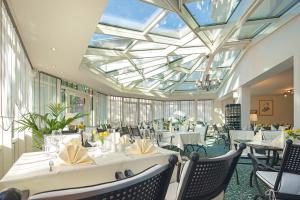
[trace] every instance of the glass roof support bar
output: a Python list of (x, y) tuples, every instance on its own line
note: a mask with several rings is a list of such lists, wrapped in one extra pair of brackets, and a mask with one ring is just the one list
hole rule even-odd
[[(146, 36), (149, 32), (160, 20), (166, 16), (167, 12), (166, 10), (161, 10), (152, 21), (152, 22), (148, 24), (150, 25), (147, 25), (145, 29), (142, 33), (146, 38), (148, 36)], [(139, 40), (134, 40), (132, 44), (130, 45), (129, 46), (124, 52), (125, 53), (126, 53), (131, 50), (131, 49), (138, 41)]]
[(208, 58), (204, 57), (200, 57), (195, 64), (194, 64), (189, 73), (182, 77), (180, 81), (177, 83), (166, 89), (166, 91), (170, 91), (171, 93), (180, 85), (191, 76), (194, 71), (198, 69), (199, 65), (200, 67), (202, 63), (206, 61), (205, 60)]
[(208, 64), (204, 73), (204, 76), (202, 77), (202, 81), (205, 81), (206, 75), (208, 74), (209, 70), (211, 67), (211, 65), (213, 58), (224, 45), (230, 37), (230, 36), (244, 24), (248, 18), (263, 1), (264, 0), (252, 0), (251, 4), (249, 1), (243, 1), (240, 3), (244, 3), (249, 4), (244, 7), (246, 10), (242, 16), (233, 24), (235, 25), (230, 25), (231, 27), (230, 26), (226, 32), (225, 32), (223, 37), (219, 37), (215, 43), (213, 45), (213, 51), (209, 58)]
[(193, 18), (189, 13), (183, 5), (182, 7), (182, 2), (178, 0), (166, 0), (166, 4), (167, 2), (169, 6), (173, 8), (173, 9), (178, 15), (190, 28), (194, 33), (204, 44), (209, 50), (212, 50), (212, 45), (209, 39), (204, 32), (196, 32), (195, 30), (198, 26), (198, 25)]
[(249, 3), (249, 1), (243, 1), (240, 3), (246, 3), (250, 5), (247, 5), (247, 9), (246, 11), (233, 25), (229, 23), (231, 27), (228, 28), (223, 37), (219, 37), (213, 45), (213, 51), (215, 52), (222, 48), (222, 47), (227, 41), (235, 32), (237, 30), (245, 23), (248, 18), (256, 9), (263, 1), (264, 0), (252, 0), (252, 3), (250, 4)]
[[(194, 30), (198, 32), (204, 31), (207, 31), (217, 29), (224, 29), (229, 26), (234, 26), (234, 23), (236, 22), (229, 22), (226, 24), (219, 24), (211, 26), (206, 26), (198, 27)], [(270, 18), (266, 19), (260, 19), (251, 21), (247, 21), (242, 25), (253, 25), (262, 24), (271, 23), (279, 21), (279, 18)]]
[(98, 24), (96, 28), (95, 33), (102, 34), (110, 35), (114, 36), (127, 38), (135, 40), (140, 40), (145, 41), (158, 43), (176, 46), (180, 46), (181, 44), (180, 40), (178, 39), (168, 37), (159, 35), (155, 35), (151, 34), (151, 35), (148, 34), (147, 36), (143, 35), (143, 32), (136, 31), (118, 27), (115, 27), (107, 25), (102, 24)]

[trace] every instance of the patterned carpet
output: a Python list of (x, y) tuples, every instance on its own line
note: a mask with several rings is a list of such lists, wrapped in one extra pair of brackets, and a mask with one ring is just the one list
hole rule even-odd
[[(252, 169), (252, 165), (239, 164), (237, 167), (238, 172), (239, 176), (240, 185), (237, 185), (236, 177), (235, 174), (234, 174), (228, 187), (225, 194), (225, 200), (248, 200), (253, 199), (253, 198), (257, 192), (256, 191), (255, 187), (250, 187), (249, 183), (250, 175)], [(224, 148), (224, 144), (216, 144), (215, 141), (211, 140), (207, 150), (208, 157), (213, 157), (225, 154), (228, 150)]]

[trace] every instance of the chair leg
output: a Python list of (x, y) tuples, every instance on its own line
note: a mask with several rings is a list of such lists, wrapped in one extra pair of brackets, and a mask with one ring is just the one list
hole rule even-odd
[(256, 199), (260, 197), (263, 199), (265, 199), (265, 197), (264, 193), (259, 186), (257, 178), (255, 174), (255, 171), (253, 171), (253, 177), (255, 186), (259, 194), (254, 197), (258, 196), (257, 197)]
[(253, 182), (252, 184), (253, 178), (253, 171), (252, 169), (250, 176), (250, 182), (249, 183), (250, 187), (253, 187)]
[(236, 179), (237, 185), (240, 185), (238, 173), (237, 169), (235, 168)]

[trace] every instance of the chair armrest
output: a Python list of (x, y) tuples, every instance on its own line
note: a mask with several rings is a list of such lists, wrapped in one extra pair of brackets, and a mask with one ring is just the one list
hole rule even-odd
[(134, 176), (134, 174), (130, 169), (126, 169), (124, 172), (126, 178), (128, 178)]
[(115, 177), (117, 180), (121, 180), (126, 178), (124, 174), (122, 172), (118, 171), (116, 172), (115, 173)]
[(253, 154), (249, 153), (248, 152), (248, 157), (251, 159), (253, 167), (255, 172), (259, 170), (262, 171), (272, 171), (276, 172), (280, 171), (267, 165), (259, 161)]

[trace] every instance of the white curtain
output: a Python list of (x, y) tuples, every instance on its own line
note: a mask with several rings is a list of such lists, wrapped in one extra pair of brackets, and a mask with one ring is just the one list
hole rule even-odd
[(2, 2), (1, 7), (1, 40), (0, 44), (1, 48), (0, 84), (0, 145), (2, 149), (0, 152), (0, 177), (4, 174), (18, 157), (23, 153), (31, 150), (31, 136), (29, 132), (15, 133), (13, 128), (17, 128), (18, 124), (13, 122), (20, 119), (22, 115), (32, 110), (33, 102), (32, 103), (33, 95), (33, 75), (31, 67), (24, 50), (9, 16), (4, 4)]
[(93, 95), (93, 110), (94, 114), (93, 121), (93, 125), (96, 126), (107, 122), (107, 96), (103, 94), (96, 92)]
[(52, 103), (58, 103), (57, 91), (59, 90), (57, 83), (59, 81), (58, 79), (43, 73), (37, 73), (39, 74), (35, 77), (34, 84), (35, 84), (34, 89), (35, 104), (34, 107), (35, 112), (37, 112), (41, 114), (45, 114), (48, 110), (47, 106)]
[(139, 102), (139, 122), (147, 122), (152, 121), (152, 101), (150, 100), (140, 99)]
[(132, 98), (123, 98), (123, 124), (128, 125), (136, 125), (138, 122), (138, 99)]
[(122, 98), (120, 97), (109, 96), (108, 99), (107, 103), (108, 105), (107, 109), (108, 111), (108, 120), (112, 125), (117, 126), (122, 122)]
[(163, 105), (163, 101), (153, 101), (153, 119), (156, 120), (162, 120), (160, 119), (164, 118), (164, 112)]

